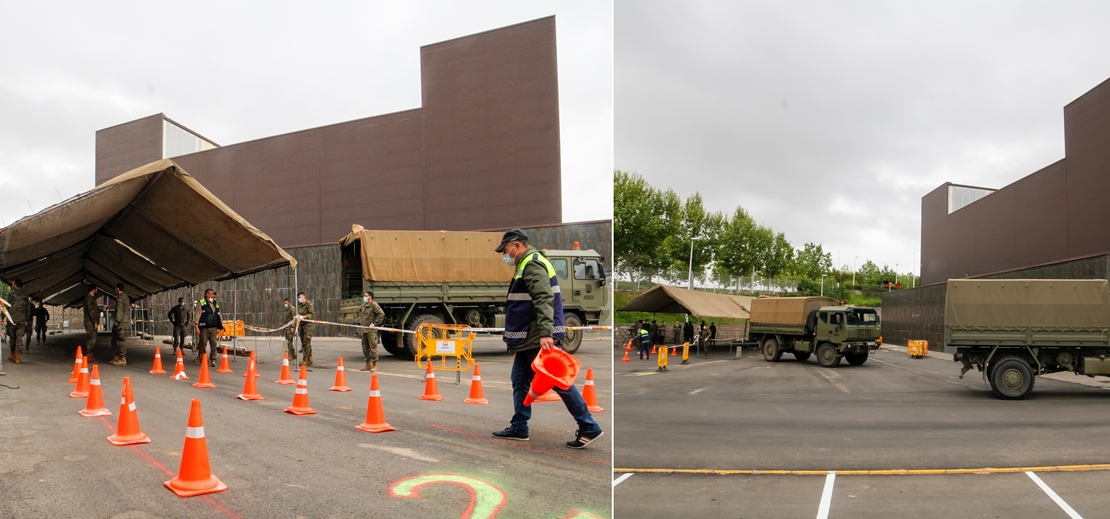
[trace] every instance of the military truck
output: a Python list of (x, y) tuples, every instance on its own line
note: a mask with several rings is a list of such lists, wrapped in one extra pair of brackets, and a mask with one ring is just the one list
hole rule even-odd
[(798, 361), (805, 361), (815, 352), (819, 364), (824, 367), (835, 367), (844, 357), (851, 365), (861, 365), (865, 363), (871, 351), (878, 349), (881, 344), (879, 316), (875, 309), (863, 307), (841, 306), (834, 299), (822, 297), (761, 297), (752, 300), (750, 311), (750, 328), (749, 337), (759, 343), (765, 360), (772, 362), (779, 361), (783, 353), (792, 353)]
[[(504, 311), (509, 284), (515, 268), (505, 264), (494, 250), (500, 242), (503, 233), (436, 231), (391, 231), (367, 230), (357, 225), (338, 243), (341, 250), (343, 299), (340, 304), (340, 322), (356, 324), (363, 291), (371, 291), (385, 314), (385, 326), (398, 329), (415, 330), (422, 324), (463, 324), (478, 328), (500, 328), (504, 326)], [(603, 257), (593, 250), (579, 250), (576, 243), (571, 249), (540, 251), (549, 259), (557, 274), (563, 300), (565, 322), (568, 327), (598, 324), (609, 307), (609, 295)], [(390, 354), (411, 358), (418, 351), (414, 335), (391, 332), (381, 332), (382, 345)], [(562, 345), (565, 350), (574, 353), (582, 342), (582, 331), (568, 331)]]
[(1107, 280), (960, 280), (948, 280), (945, 304), (944, 327), (945, 348), (955, 348), (953, 360), (962, 363), (961, 378), (974, 367), (981, 371), (998, 398), (1010, 400), (1023, 399), (1033, 390), (1035, 376), (1068, 370), (1077, 375), (1110, 375), (1110, 293)]

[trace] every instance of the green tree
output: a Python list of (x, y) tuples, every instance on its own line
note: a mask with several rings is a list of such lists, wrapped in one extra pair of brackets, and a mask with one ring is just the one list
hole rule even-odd
[(808, 242), (804, 244), (802, 249), (797, 252), (796, 259), (797, 269), (798, 273), (813, 281), (819, 281), (822, 274), (828, 274), (832, 269), (832, 262), (831, 253), (824, 252), (823, 247), (819, 245)]
[(754, 221), (742, 207), (737, 207), (732, 217), (724, 221), (718, 242), (716, 256), (719, 267), (725, 272), (738, 278), (752, 273), (757, 267), (758, 260), (754, 241), (757, 226)]
[(661, 192), (651, 186), (639, 175), (615, 170), (614, 175), (614, 239), (616, 268), (633, 278), (638, 271), (662, 268), (664, 262), (660, 260), (659, 247), (667, 235), (673, 233), (680, 211), (680, 200), (673, 191)]
[(869, 260), (860, 266), (857, 275), (857, 284), (862, 285), (871, 285), (878, 284), (881, 280), (881, 271), (877, 265)]

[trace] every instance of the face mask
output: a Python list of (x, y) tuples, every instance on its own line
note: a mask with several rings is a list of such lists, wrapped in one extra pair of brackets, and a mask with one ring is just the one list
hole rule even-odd
[(298, 298), (298, 302), (302, 304), (306, 301), (305, 300), (304, 298)]
[(183, 302), (179, 302), (179, 306), (184, 307), (185, 305), (185, 303)]
[(215, 303), (216, 302), (216, 298), (214, 297), (210, 298), (207, 300), (211, 303)]
[(369, 297), (365, 297), (364, 295), (363, 301), (364, 299), (364, 303), (369, 303), (370, 300)]
[(287, 303), (285, 303), (284, 306), (285, 308), (289, 308), (290, 305)]
[(503, 254), (503, 261), (508, 265), (513, 266), (515, 263), (512, 257), (508, 254)]

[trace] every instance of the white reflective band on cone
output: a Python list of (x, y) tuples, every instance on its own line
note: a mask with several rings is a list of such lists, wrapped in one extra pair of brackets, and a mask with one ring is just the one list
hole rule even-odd
[(283, 359), (283, 366), (289, 366), (289, 362), (288, 359)]
[(343, 366), (338, 366), (337, 369), (337, 371), (345, 371), (345, 367)]
[(121, 401), (120, 405), (127, 405), (126, 399), (123, 397), (121, 397)]
[(89, 373), (88, 369), (86, 368), (82, 368), (80, 371), (80, 373)]
[(203, 426), (199, 427), (187, 427), (186, 438), (200, 439), (205, 437), (204, 430)]
[(297, 383), (299, 384), (297, 385), (302, 385), (307, 386), (307, 380), (303, 379), (298, 379)]
[(378, 390), (373, 390), (375, 391), (370, 391), (369, 396), (372, 397), (380, 397), (380, 391)]
[(160, 353), (156, 353), (155, 358), (161, 358)]
[(476, 376), (472, 377), (472, 380), (475, 381), (480, 381), (481, 379), (480, 375), (478, 376)]
[(92, 385), (101, 385), (101, 383), (99, 379), (92, 379), (90, 383)]
[(174, 378), (179, 379), (179, 380), (187, 376), (183, 371), (177, 374), (176, 374)]
[(594, 385), (594, 381), (592, 380), (586, 380), (585, 383), (585, 385)]
[(132, 403), (128, 404), (128, 409), (132, 412), (134, 412), (136, 409), (136, 405), (134, 402), (130, 402)]
[(435, 376), (434, 372), (432, 373), (428, 373), (426, 376), (426, 378), (435, 378)]
[(295, 394), (307, 394), (307, 389), (305, 388), (298, 388), (295, 390)]

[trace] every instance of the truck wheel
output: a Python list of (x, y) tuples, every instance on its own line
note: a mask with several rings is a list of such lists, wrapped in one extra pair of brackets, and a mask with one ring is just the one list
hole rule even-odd
[(856, 366), (863, 365), (867, 361), (869, 354), (867, 351), (862, 353), (845, 355), (845, 358), (851, 366), (852, 365)]
[(397, 336), (397, 332), (379, 332), (380, 339), (382, 348), (392, 355), (400, 357), (405, 357), (405, 351), (403, 345), (398, 348)]
[(1011, 356), (1004, 358), (995, 365), (989, 377), (992, 389), (996, 396), (1002, 399), (1013, 400), (1023, 399), (1032, 391), (1034, 384), (1034, 375), (1028, 363), (1020, 358)]
[(778, 362), (781, 358), (782, 354), (777, 341), (774, 337), (770, 337), (765, 339), (762, 346), (763, 355), (766, 361), (771, 362)]
[[(440, 316), (432, 314), (422, 314), (412, 319), (405, 328), (415, 331), (419, 328), (421, 324), (436, 324), (440, 325), (445, 324), (443, 319)], [(405, 334), (404, 343), (406, 350), (401, 356), (408, 358), (414, 358), (418, 350), (418, 337), (414, 334)]]
[(830, 343), (823, 343), (816, 349), (816, 355), (819, 365), (823, 367), (834, 367), (839, 364), (840, 358), (839, 353), (834, 345)]
[(810, 358), (811, 354), (810, 352), (796, 351), (792, 353), (798, 362), (804, 362)]
[[(562, 349), (567, 352), (573, 354), (578, 350), (582, 341), (583, 332), (576, 330), (567, 330), (565, 339), (562, 342)], [(565, 313), (565, 326), (570, 327), (576, 327), (583, 325), (577, 314), (571, 313)]]

